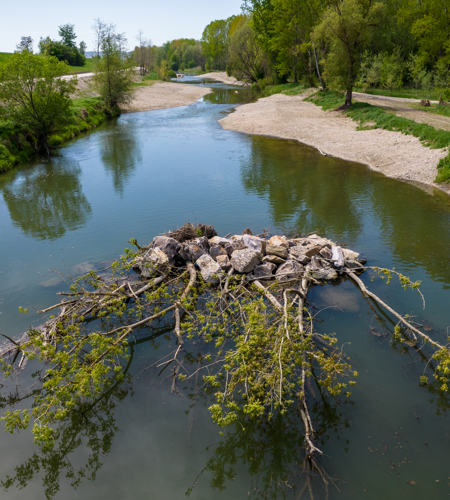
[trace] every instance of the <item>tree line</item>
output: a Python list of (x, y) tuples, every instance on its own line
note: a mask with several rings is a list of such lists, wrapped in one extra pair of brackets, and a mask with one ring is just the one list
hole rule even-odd
[(346, 107), (351, 104), (352, 90), (355, 86), (364, 87), (397, 89), (405, 86), (415, 88), (445, 88), (449, 86), (450, 42), (449, 13), (445, 3), (429, 0), (418, 2), (407, 0), (302, 0), (246, 0), (241, 15), (211, 22), (204, 30), (201, 42), (207, 69), (225, 70), (236, 78), (261, 85), (283, 83), (290, 81), (326, 87), (346, 92)]

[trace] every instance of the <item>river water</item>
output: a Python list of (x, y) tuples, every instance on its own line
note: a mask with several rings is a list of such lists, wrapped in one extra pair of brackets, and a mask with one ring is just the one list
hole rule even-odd
[[(435, 338), (444, 339), (449, 322), (450, 286), (450, 198), (439, 192), (388, 179), (362, 165), (320, 155), (316, 150), (293, 141), (223, 131), (217, 121), (235, 108), (256, 98), (251, 90), (204, 82), (215, 91), (191, 106), (125, 115), (68, 143), (55, 159), (31, 162), (0, 176), (0, 332), (15, 337), (40, 320), (35, 312), (56, 302), (56, 293), (67, 288), (60, 273), (78, 275), (120, 255), (131, 236), (146, 245), (155, 235), (190, 221), (213, 223), (220, 234), (239, 233), (248, 225), (255, 234), (263, 231), (305, 234), (314, 231), (360, 252), (370, 265), (393, 267), (421, 283), (427, 306), (424, 311), (418, 293), (403, 290), (394, 279), (390, 286), (366, 273), (363, 278), (367, 285), (400, 312), (414, 314)], [(29, 430), (15, 435), (1, 434), (0, 475), (4, 499), (181, 499), (278, 498), (297, 498), (302, 489), (294, 486), (301, 477), (297, 464), (302, 428), (298, 421), (276, 421), (268, 426), (249, 425), (245, 432), (236, 426), (221, 437), (208, 412), (209, 397), (187, 391), (171, 394), (171, 383), (150, 365), (173, 350), (175, 344), (168, 327), (135, 344), (129, 371), (134, 377), (128, 389), (120, 389), (100, 413), (62, 426), (59, 448), (47, 454), (34, 445)], [(316, 425), (320, 430), (324, 466), (330, 475), (342, 480), (330, 489), (330, 499), (391, 498), (402, 499), (444, 498), (450, 496), (448, 398), (437, 395), (434, 386), (422, 387), (418, 380), (426, 368), (426, 359), (410, 347), (391, 343), (392, 321), (359, 293), (349, 281), (334, 286), (315, 287), (310, 294), (311, 305), (320, 310), (318, 330), (336, 333), (360, 375), (352, 397), (325, 406), (317, 404)], [(30, 367), (19, 383), (32, 383)], [(19, 306), (28, 308), (30, 314), (18, 314)]]

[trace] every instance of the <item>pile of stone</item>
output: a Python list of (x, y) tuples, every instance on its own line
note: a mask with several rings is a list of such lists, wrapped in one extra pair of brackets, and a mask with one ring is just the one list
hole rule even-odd
[(146, 253), (136, 259), (135, 269), (139, 269), (144, 276), (149, 277), (154, 273), (155, 267), (181, 266), (189, 261), (195, 263), (205, 281), (213, 284), (218, 282), (232, 267), (235, 273), (245, 274), (247, 281), (276, 279), (280, 282), (295, 279), (305, 275), (318, 281), (333, 281), (349, 269), (353, 271), (362, 270), (366, 261), (360, 257), (357, 252), (338, 246), (331, 241), (315, 234), (302, 238), (288, 239), (284, 236), (275, 235), (268, 239), (246, 234), (226, 238), (215, 236), (209, 239), (203, 236), (181, 243), (168, 236), (159, 236), (155, 238)]

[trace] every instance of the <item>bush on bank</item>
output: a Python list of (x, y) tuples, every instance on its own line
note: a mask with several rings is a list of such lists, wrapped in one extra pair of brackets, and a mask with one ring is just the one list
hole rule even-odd
[[(106, 120), (118, 116), (121, 112), (116, 108), (111, 110), (105, 106), (100, 98), (94, 97), (73, 99), (71, 108), (72, 116), (68, 122), (61, 130), (58, 134), (51, 135), (49, 139), (49, 144), (53, 146), (57, 146), (81, 133), (97, 127)], [(22, 128), (18, 125), (7, 121), (0, 121), (0, 172), (6, 171), (12, 168), (16, 165), (30, 160), (36, 153), (32, 144), (27, 130)]]

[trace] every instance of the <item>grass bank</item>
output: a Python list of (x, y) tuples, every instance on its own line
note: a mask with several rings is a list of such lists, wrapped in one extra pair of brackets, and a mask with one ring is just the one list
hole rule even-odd
[[(81, 133), (89, 130), (95, 128), (106, 120), (119, 115), (120, 111), (117, 109), (111, 110), (105, 107), (99, 98), (95, 97), (85, 97), (72, 100), (72, 116), (61, 132), (50, 137), (49, 143), (53, 146), (57, 146)], [(0, 173), (9, 170), (18, 164), (28, 161), (36, 154), (31, 142), (28, 139), (28, 135), (27, 131), (22, 129), (18, 126), (9, 122), (0, 121)]]
[[(359, 130), (380, 128), (386, 130), (399, 132), (416, 137), (426, 146), (432, 148), (447, 148), (450, 144), (450, 131), (438, 130), (428, 124), (418, 123), (412, 120), (407, 119), (388, 112), (383, 109), (364, 102), (354, 102), (352, 106), (344, 113), (359, 123)], [(344, 94), (330, 91), (320, 91), (306, 99), (321, 107), (325, 110), (334, 109), (343, 104), (345, 100)], [(448, 156), (440, 160), (438, 167), (439, 173), (434, 182), (450, 182), (450, 157)]]
[(382, 96), (403, 98), (420, 99), (439, 100), (443, 92), (438, 90), (433, 89), (429, 90), (421, 89), (412, 89), (404, 88), (395, 90), (383, 89), (372, 89), (356, 88), (355, 86), (354, 91), (364, 93), (371, 95), (375, 95)]

